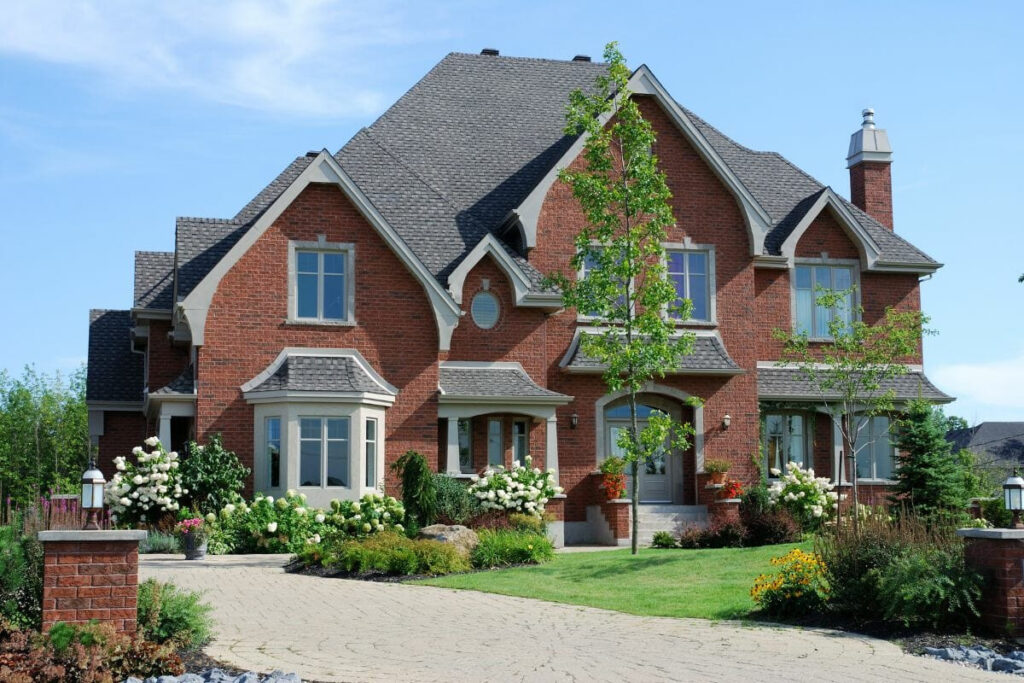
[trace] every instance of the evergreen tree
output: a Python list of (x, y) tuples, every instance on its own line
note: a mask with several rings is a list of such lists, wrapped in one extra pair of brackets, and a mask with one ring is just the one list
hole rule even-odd
[(970, 472), (965, 472), (965, 461), (952, 451), (952, 446), (945, 438), (947, 420), (941, 410), (922, 400), (910, 402), (904, 418), (899, 421), (897, 430), (900, 466), (896, 474), (897, 483), (893, 490), (893, 503), (907, 502), (919, 514), (926, 516), (955, 514), (964, 511), (970, 494), (967, 485)]

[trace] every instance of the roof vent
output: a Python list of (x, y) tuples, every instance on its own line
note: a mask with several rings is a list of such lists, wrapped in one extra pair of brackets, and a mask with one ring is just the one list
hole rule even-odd
[(575, 55), (572, 59), (573, 62), (592, 62), (590, 55)]
[(481, 50), (481, 55), (494, 56), (499, 56), (500, 53), (498, 49), (492, 48), (485, 48)]

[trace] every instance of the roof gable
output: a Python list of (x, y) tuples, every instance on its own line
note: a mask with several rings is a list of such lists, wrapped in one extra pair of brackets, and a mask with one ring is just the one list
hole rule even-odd
[(126, 310), (109, 310), (95, 309), (90, 311), (86, 389), (86, 399), (89, 403), (106, 402), (138, 404), (141, 409), (143, 398), (143, 356), (131, 350), (131, 331), (132, 325), (131, 312)]
[(133, 308), (154, 311), (170, 311), (172, 307), (173, 277), (174, 269), (174, 252), (136, 251), (134, 265), (134, 285)]

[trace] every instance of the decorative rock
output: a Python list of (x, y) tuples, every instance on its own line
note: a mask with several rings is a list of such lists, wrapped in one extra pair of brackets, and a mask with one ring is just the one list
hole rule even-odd
[(254, 672), (246, 672), (237, 676), (232, 675), (220, 669), (215, 668), (203, 672), (199, 674), (187, 673), (179, 677), (171, 676), (150, 677), (144, 680), (133, 677), (127, 679), (122, 683), (302, 683), (302, 679), (296, 673), (285, 673), (277, 669), (261, 679), (260, 675)]
[(962, 661), (965, 659), (965, 655), (961, 650), (953, 648), (936, 648), (926, 647), (925, 650), (926, 654), (942, 659), (952, 661)]
[(480, 542), (476, 532), (462, 525), (449, 525), (435, 524), (421, 529), (416, 538), (434, 540), (452, 544), (467, 557)]
[(991, 662), (991, 670), (994, 671), (1015, 673), (1024, 670), (1024, 662), (1004, 657), (995, 657)]

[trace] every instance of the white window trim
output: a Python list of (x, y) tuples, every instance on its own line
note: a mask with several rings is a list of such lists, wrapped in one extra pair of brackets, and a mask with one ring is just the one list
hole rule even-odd
[[(293, 487), (299, 489), (313, 489), (338, 490), (354, 488), (352, 478), (353, 470), (358, 468), (353, 467), (353, 421), (351, 416), (322, 415), (318, 414), (299, 414), (298, 421), (300, 426), (299, 441), (300, 448), (296, 452), (296, 456), (299, 460), (301, 480), (301, 444), (303, 440), (301, 436), (301, 421), (307, 419), (320, 421), (320, 431), (319, 440), (321, 448), (320, 453), (320, 485), (300, 485)], [(341, 439), (329, 439), (328, 434), (328, 422), (332, 419), (348, 419), (348, 458), (348, 485), (328, 485), (328, 463), (329, 441), (341, 441)]]
[[(254, 464), (254, 490), (259, 491), (274, 491), (277, 496), (281, 490), (293, 489), (307, 494), (309, 505), (323, 508), (329, 505), (331, 499), (356, 500), (367, 494), (379, 494), (377, 487), (366, 487), (365, 446), (365, 421), (370, 418), (377, 420), (377, 435), (376, 472), (379, 480), (385, 471), (386, 431), (386, 414), (385, 407), (366, 403), (340, 402), (284, 401), (274, 403), (259, 403), (254, 405), (254, 444), (260, 444)], [(325, 477), (321, 486), (300, 486), (299, 471), (299, 420), (303, 417), (330, 418), (349, 417), (349, 487), (327, 486)], [(269, 486), (264, 420), (269, 417), (281, 417), (281, 456), (283, 464), (280, 486), (271, 490)], [(324, 467), (326, 467), (326, 453), (324, 453)]]
[[(791, 329), (795, 333), (798, 327), (797, 308), (796, 270), (798, 266), (827, 266), (848, 267), (851, 271), (851, 285), (854, 289), (852, 301), (851, 321), (859, 320), (858, 309), (861, 305), (860, 268), (860, 262), (855, 259), (829, 259), (826, 252), (821, 258), (798, 258), (794, 260), (793, 268), (789, 270), (790, 276)], [(832, 337), (820, 337), (808, 336), (808, 341), (815, 342), (829, 342), (833, 341)]]
[[(361, 451), (363, 464), (363, 483), (366, 488), (370, 488), (377, 489), (382, 479), (380, 470), (377, 465), (380, 458), (380, 446), (381, 436), (379, 422), (376, 417), (371, 416), (363, 419), (364, 438), (362, 440), (362, 447)], [(373, 470), (374, 477), (372, 482), (368, 483), (370, 473), (368, 465), (369, 461), (368, 454), (368, 447), (372, 443), (374, 447)], [(374, 423), (374, 438), (371, 440), (368, 433), (367, 426), (370, 422)]]
[(668, 264), (668, 252), (705, 252), (708, 258), (707, 269), (709, 303), (708, 304), (708, 320), (689, 319), (684, 321), (671, 319), (677, 326), (686, 327), (717, 327), (716, 280), (716, 260), (715, 245), (694, 243), (690, 238), (686, 237), (683, 242), (671, 242), (661, 243), (666, 253), (663, 263), (667, 270)]
[[(288, 308), (287, 323), (305, 325), (346, 326), (356, 325), (355, 314), (355, 285), (354, 281), (355, 255), (355, 245), (351, 243), (340, 243), (326, 242), (326, 235), (318, 235), (318, 241), (288, 241)], [(345, 319), (301, 318), (297, 316), (297, 255), (299, 251), (336, 252), (343, 253), (345, 257), (344, 285), (345, 289)]]

